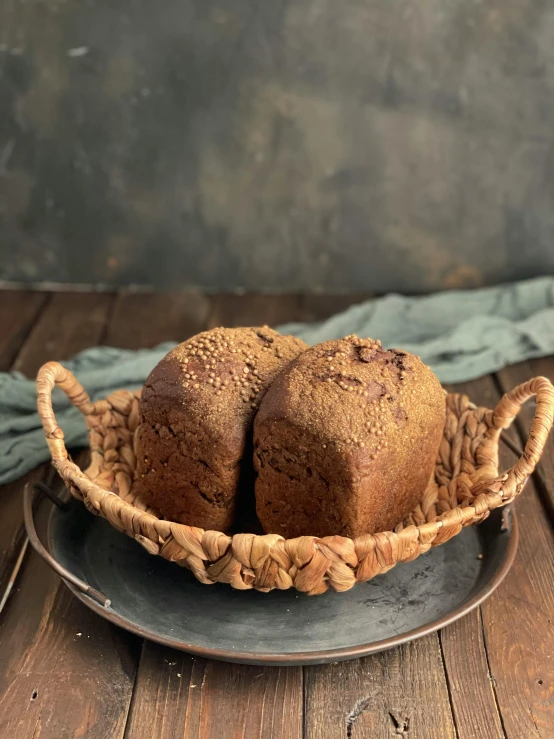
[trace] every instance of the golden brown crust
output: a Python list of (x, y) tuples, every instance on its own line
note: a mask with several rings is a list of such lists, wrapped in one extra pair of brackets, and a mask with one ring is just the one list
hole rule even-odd
[(350, 336), (312, 347), (300, 355), (276, 380), (264, 398), (255, 421), (254, 440), (257, 514), (265, 531), (280, 534), (288, 538), (308, 534), (322, 536), (337, 534), (355, 536), (393, 528), (419, 502), (432, 474), (445, 422), (445, 402), (443, 390), (433, 373), (416, 357), (403, 351), (382, 349), (380, 342)]
[(141, 402), (141, 423), (136, 433), (135, 446), (137, 457), (136, 487), (152, 507), (156, 508), (168, 519), (208, 529), (227, 530), (233, 522), (239, 477), (246, 476), (252, 466), (251, 455), (246, 452), (253, 418), (260, 401), (277, 373), (307, 347), (303, 342), (291, 336), (282, 336), (267, 327), (256, 328), (214, 329), (202, 333), (176, 347), (154, 369), (144, 385)]

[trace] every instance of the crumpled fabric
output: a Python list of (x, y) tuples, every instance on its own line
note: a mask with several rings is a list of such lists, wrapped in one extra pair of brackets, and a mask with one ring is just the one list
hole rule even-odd
[[(421, 357), (434, 371), (442, 383), (455, 383), (470, 380), (522, 360), (554, 353), (554, 278), (544, 277), (512, 284), (470, 291), (449, 291), (421, 297), (409, 297), (393, 294), (360, 303), (324, 321), (313, 324), (293, 323), (278, 327), (279, 332), (296, 335), (311, 345), (353, 333), (380, 339), (385, 347), (402, 348)], [(0, 373), (0, 484), (12, 482), (50, 457), (36, 406), (35, 383), (19, 373)], [(166, 342), (152, 349), (135, 351), (106, 347), (96, 347), (85, 350), (63, 364), (74, 373), (95, 401), (120, 388), (134, 389), (141, 386), (151, 370), (175, 344)], [(56, 389), (54, 393), (54, 409), (68, 448), (87, 446), (87, 432), (81, 413), (73, 408), (63, 393)]]

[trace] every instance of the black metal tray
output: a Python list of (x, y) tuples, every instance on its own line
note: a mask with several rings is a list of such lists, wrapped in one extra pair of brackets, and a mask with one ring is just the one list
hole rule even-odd
[[(136, 634), (197, 655), (240, 663), (267, 664), (312, 664), (361, 657), (420, 637), (462, 617), (486, 599), (506, 576), (516, 554), (518, 537), (516, 517), (506, 509), (494, 511), (483, 524), (464, 529), (460, 534), (409, 563), (400, 564), (385, 574), (342, 593), (329, 592), (311, 598), (294, 590), (265, 593), (233, 590), (229, 585), (201, 585), (190, 572), (157, 556), (149, 555), (139, 544), (112, 528), (105, 520), (91, 515), (81, 503), (73, 500), (64, 508), (53, 506), (48, 528), (48, 549), (57, 563), (48, 562), (59, 571), (74, 594), (99, 615)], [(47, 560), (51, 560), (38, 541), (32, 518), (30, 492), (26, 491), (26, 523), (31, 542)]]

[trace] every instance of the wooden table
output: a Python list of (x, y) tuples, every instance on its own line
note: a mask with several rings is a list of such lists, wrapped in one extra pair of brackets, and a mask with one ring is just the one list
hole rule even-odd
[[(479, 609), (440, 632), (387, 652), (350, 662), (303, 668), (239, 666), (195, 658), (134, 637), (96, 616), (72, 596), (60, 580), (33, 551), (27, 551), (15, 587), (0, 617), (0, 739), (63, 739), (73, 737), (148, 739), (197, 738), (376, 739), (405, 736), (411, 739), (499, 739), (554, 738), (554, 439), (551, 435), (543, 461), (517, 506), (521, 537), (516, 563), (503, 584)], [(0, 292), (0, 369), (16, 369), (32, 377), (47, 359), (63, 359), (88, 346), (100, 343), (132, 348), (149, 347), (163, 340), (181, 340), (205, 328), (223, 324), (231, 326), (320, 319), (364, 297), (358, 295), (347, 298), (316, 296), (233, 296), (64, 293), (48, 293)], [(8, 581), (23, 540), (21, 497), (25, 480), (41, 480), (49, 473), (47, 464), (0, 491), (0, 595)], [(554, 378), (554, 357), (523, 363), (459, 387), (477, 402), (492, 408), (503, 391), (538, 373)], [(529, 408), (509, 433), (520, 447), (533, 410)], [(507, 468), (515, 456), (505, 447), (501, 459)]]

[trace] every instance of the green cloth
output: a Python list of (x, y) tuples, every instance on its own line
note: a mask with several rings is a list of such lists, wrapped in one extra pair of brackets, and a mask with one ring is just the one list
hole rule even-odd
[[(295, 334), (311, 344), (353, 333), (380, 339), (386, 347), (400, 347), (421, 357), (445, 383), (461, 382), (495, 371), (509, 364), (529, 358), (554, 354), (554, 278), (546, 277), (508, 285), (471, 291), (453, 291), (422, 297), (387, 296), (362, 303), (317, 324), (289, 324), (279, 327), (280, 332)], [(36, 408), (35, 383), (19, 373), (0, 373), (0, 484), (12, 481), (50, 457)], [(64, 363), (78, 378), (94, 400), (104, 397), (115, 389), (140, 387), (153, 367), (175, 344), (166, 343), (149, 350), (132, 351), (106, 347), (97, 347), (86, 350)], [(57, 419), (65, 434), (67, 448), (87, 445), (87, 434), (81, 414), (71, 406), (62, 392), (56, 389), (54, 404)]]

